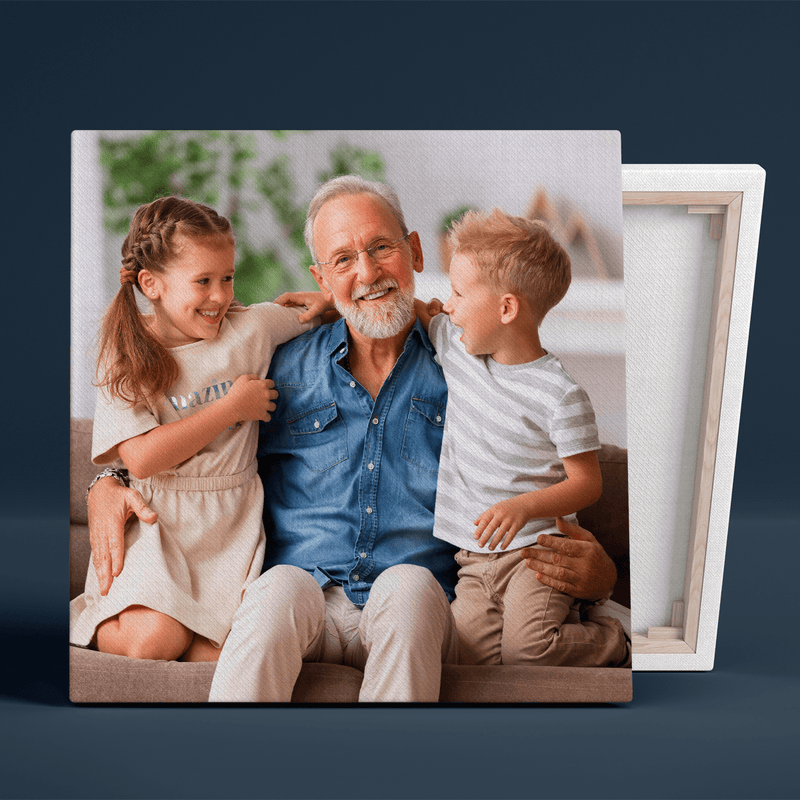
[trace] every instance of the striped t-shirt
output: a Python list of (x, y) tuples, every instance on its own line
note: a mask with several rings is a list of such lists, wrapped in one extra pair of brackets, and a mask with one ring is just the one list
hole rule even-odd
[[(488, 547), (480, 548), (474, 538), (476, 518), (496, 502), (550, 486), (566, 478), (561, 458), (600, 449), (595, 415), (587, 393), (565, 372), (559, 360), (549, 352), (534, 362), (516, 365), (502, 365), (487, 355), (469, 356), (460, 340), (461, 331), (442, 312), (431, 320), (429, 333), (448, 385), (448, 400), (438, 478), (434, 535), (461, 548), (476, 552), (489, 552)], [(517, 533), (509, 550), (534, 544), (539, 533), (558, 533), (554, 519), (533, 519)]]

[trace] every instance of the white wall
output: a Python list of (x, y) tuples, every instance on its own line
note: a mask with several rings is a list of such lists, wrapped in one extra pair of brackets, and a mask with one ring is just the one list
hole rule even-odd
[(102, 223), (102, 196), (103, 180), (99, 164), (99, 133), (94, 131), (76, 131), (72, 136), (71, 297), (71, 415), (77, 417), (92, 417), (94, 412), (94, 392), (92, 385), (94, 374), (94, 341), (103, 312), (114, 293), (109, 279), (113, 272), (103, 256), (107, 238)]

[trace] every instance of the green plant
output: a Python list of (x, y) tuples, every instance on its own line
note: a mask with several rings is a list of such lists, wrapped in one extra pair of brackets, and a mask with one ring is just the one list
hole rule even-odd
[(114, 233), (123, 234), (127, 232), (132, 212), (139, 205), (168, 194), (178, 194), (209, 205), (217, 204), (219, 196), (217, 177), (220, 153), (215, 146), (220, 141), (220, 133), (212, 131), (191, 132), (187, 137), (176, 131), (155, 131), (146, 135), (119, 140), (100, 139), (100, 164), (106, 170), (107, 180), (104, 192), (105, 224)]
[(369, 180), (385, 182), (383, 158), (376, 152), (367, 151), (348, 144), (341, 144), (330, 154), (332, 165), (330, 170), (321, 172), (317, 177), (320, 183), (341, 175), (356, 174)]
[[(258, 155), (256, 138), (252, 133), (213, 131), (154, 131), (121, 139), (101, 138), (100, 161), (106, 175), (104, 224), (117, 236), (126, 233), (133, 213), (138, 206), (165, 194), (177, 194), (218, 208), (222, 197), (226, 197), (226, 207), (219, 210), (232, 221), (237, 241), (236, 297), (246, 304), (271, 299), (284, 291), (317, 288), (307, 269), (312, 260), (304, 241), (305, 205), (296, 201), (296, 189), (289, 157), (281, 153), (265, 168), (257, 169), (252, 165)], [(379, 154), (343, 142), (330, 153), (331, 167), (317, 175), (320, 182), (342, 174), (358, 174), (372, 180), (385, 180), (383, 159)], [(296, 258), (291, 265), (283, 262), (274, 243), (258, 249), (253, 245), (247, 227), (245, 209), (258, 215), (266, 212), (265, 205), (271, 210)], [(271, 131), (273, 138), (281, 142), (298, 131)]]

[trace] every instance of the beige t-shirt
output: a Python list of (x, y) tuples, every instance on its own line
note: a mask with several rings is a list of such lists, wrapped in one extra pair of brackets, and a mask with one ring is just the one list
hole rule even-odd
[[(99, 391), (93, 431), (92, 460), (97, 465), (114, 464), (122, 467), (116, 448), (123, 441), (145, 433), (159, 425), (170, 423), (191, 415), (224, 396), (237, 377), (251, 373), (265, 378), (276, 347), (313, 326), (297, 322), (299, 310), (265, 302), (226, 314), (217, 337), (170, 349), (180, 368), (180, 375), (165, 399), (157, 404), (139, 405), (132, 408), (122, 401), (110, 398), (105, 390)], [(194, 456), (163, 474), (191, 476), (236, 474), (242, 471), (255, 457), (258, 433), (258, 422), (248, 422), (226, 430)]]

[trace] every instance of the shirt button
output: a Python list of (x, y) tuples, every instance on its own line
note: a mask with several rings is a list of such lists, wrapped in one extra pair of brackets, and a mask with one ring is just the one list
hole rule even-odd
[(362, 559), (367, 557), (367, 555), (366, 551), (361, 551), (360, 556)]
[(372, 419), (372, 424), (378, 424), (379, 421), (377, 417)]
[(360, 578), (359, 574), (355, 574), (353, 577), (355, 581), (359, 581)]
[(368, 468), (371, 472), (374, 468), (374, 463), (372, 462), (371, 461), (368, 465)]
[(372, 514), (373, 510), (371, 507), (367, 507), (366, 510), (367, 514)]
[(318, 420), (315, 420), (314, 423), (314, 428), (317, 429), (320, 427), (320, 424)]
[(353, 388), (357, 385), (356, 384), (354, 381), (351, 381), (349, 385), (350, 385), (351, 388)]
[(440, 415), (437, 415), (436, 417), (436, 421), (439, 422), (441, 422), (441, 418), (442, 419)]
[(339, 353), (342, 354), (344, 353), (346, 348), (344, 346), (340, 349)]

